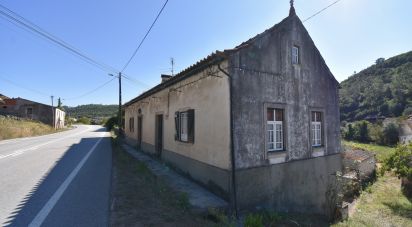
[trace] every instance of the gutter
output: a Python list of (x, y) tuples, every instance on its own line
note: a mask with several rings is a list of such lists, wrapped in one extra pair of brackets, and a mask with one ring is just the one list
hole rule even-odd
[(232, 171), (231, 170), (232, 176), (231, 175), (232, 180), (231, 184), (232, 182), (233, 196), (232, 194), (233, 199), (233, 203), (236, 219), (238, 216), (237, 198), (236, 177), (236, 167), (235, 163), (234, 144), (234, 135), (233, 110), (233, 105), (232, 84), (232, 78), (229, 73), (222, 69), (220, 63), (217, 65), (219, 70), (227, 76), (228, 76), (230, 85), (229, 87), (230, 99), (230, 125), (231, 131), (230, 129), (231, 147), (231, 163), (232, 163), (231, 167)]

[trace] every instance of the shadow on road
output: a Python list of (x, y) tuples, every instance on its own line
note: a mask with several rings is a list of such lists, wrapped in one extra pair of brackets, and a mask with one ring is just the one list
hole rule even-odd
[[(34, 218), (73, 170), (83, 158), (90, 150), (94, 144), (98, 141), (99, 137), (93, 138), (84, 138), (77, 144), (72, 145), (64, 154), (60, 159), (56, 161), (54, 166), (49, 169), (32, 189), (24, 198), (9, 216), (7, 217), (5, 222), (0, 225), (3, 226), (27, 226)], [(95, 155), (100, 151), (97, 148), (93, 153), (82, 168), (83, 169), (92, 158)], [(79, 175), (72, 180), (74, 182)], [(71, 186), (69, 184), (68, 190)], [(24, 169), (24, 166), (20, 167)]]

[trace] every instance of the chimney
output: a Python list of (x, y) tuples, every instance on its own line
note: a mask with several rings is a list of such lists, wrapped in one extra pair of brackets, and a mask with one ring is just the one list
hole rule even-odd
[(168, 80), (172, 77), (171, 75), (161, 74), (161, 79), (162, 79), (161, 83), (162, 83)]

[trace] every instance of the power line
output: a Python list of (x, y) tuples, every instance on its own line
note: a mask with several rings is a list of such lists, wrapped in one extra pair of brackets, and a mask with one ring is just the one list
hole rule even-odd
[(151, 87), (147, 84), (132, 78), (122, 73), (122, 75), (121, 73), (122, 77), (138, 86), (143, 87)]
[(85, 93), (79, 96), (68, 98), (64, 98), (64, 100), (68, 100), (79, 99), (91, 94), (102, 88), (111, 82), (115, 79), (117, 78), (115, 77), (97, 87), (92, 90)]
[(138, 51), (148, 35), (158, 19), (166, 6), (168, 2), (168, 0), (166, 0), (158, 14), (143, 38), (140, 42), (138, 46), (135, 50), (130, 58), (124, 66), (121, 71), (122, 72), (126, 69), (132, 60), (135, 56)]
[(311, 16), (307, 18), (304, 20), (303, 19), (303, 23), (309, 20), (319, 14), (327, 9), (340, 1), (342, 0), (338, 0), (332, 3), (326, 7), (317, 12)]
[(5, 19), (14, 24), (25, 28), (29, 31), (35, 34), (39, 35), (45, 39), (54, 43), (68, 51), (72, 54), (80, 58), (93, 66), (97, 67), (106, 72), (113, 72), (118, 73), (116, 72), (120, 71), (111, 66), (97, 61), (83, 53), (78, 49), (69, 44), (61, 39), (51, 34), (18, 14), (4, 6), (0, 4), (0, 13)]
[(4, 79), (1, 75), (0, 78), (0, 79), (11, 84), (15, 86), (38, 94), (46, 97), (50, 97), (50, 95), (42, 92), (35, 89), (30, 88), (14, 82), (5, 78)]
[[(78, 49), (63, 40), (48, 32), (43, 29), (10, 9), (0, 4), (0, 14), (5, 19), (15, 25), (33, 34), (39, 36), (47, 41), (53, 42), (56, 45), (63, 48), (66, 51), (73, 55), (102, 70), (108, 73), (113, 73), (118, 74), (119, 70), (107, 64), (95, 60), (88, 56)], [(127, 79), (141, 86), (149, 86), (133, 78), (127, 77)]]

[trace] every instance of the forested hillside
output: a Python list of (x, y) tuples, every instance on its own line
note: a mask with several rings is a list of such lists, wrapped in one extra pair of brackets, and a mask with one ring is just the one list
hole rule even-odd
[(348, 121), (361, 120), (368, 116), (376, 116), (395, 117), (412, 113), (412, 51), (385, 60), (381, 58), (377, 60), (375, 64), (350, 77), (341, 83), (340, 96), (340, 102), (341, 120)]
[(118, 109), (118, 105), (109, 105), (93, 104), (90, 104), (86, 105), (80, 105), (76, 107), (72, 107), (64, 106), (66, 113), (70, 115), (69, 116), (78, 118), (79, 117), (87, 117), (91, 118), (100, 117), (108, 117), (115, 116), (117, 113)]

